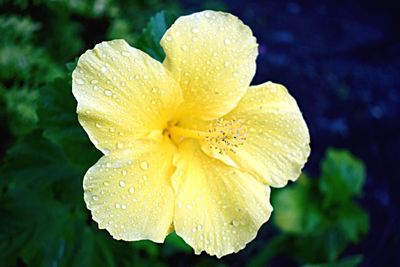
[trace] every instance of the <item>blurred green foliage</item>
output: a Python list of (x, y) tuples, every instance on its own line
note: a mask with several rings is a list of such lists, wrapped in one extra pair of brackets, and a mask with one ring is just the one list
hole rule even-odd
[(291, 186), (273, 191), (272, 198), (272, 204), (274, 208), (273, 221), (282, 234), (276, 236), (262, 249), (260, 254), (252, 260), (250, 266), (262, 266), (278, 255), (288, 255), (296, 262), (305, 266), (321, 267), (340, 266), (353, 267), (359, 265), (362, 260), (362, 256), (358, 255), (342, 258), (340, 257), (350, 243), (356, 243), (368, 232), (369, 220), (367, 213), (358, 205), (355, 198), (360, 196), (365, 178), (365, 168), (362, 162), (345, 150), (328, 149), (321, 165), (321, 176), (317, 179), (311, 179), (306, 175), (302, 175), (297, 182)]
[[(161, 61), (165, 55), (159, 44), (160, 38), (181, 11), (179, 4), (173, 0), (165, 1), (92, 0), (88, 1), (66, 0), (0, 0), (0, 64), (0, 132), (2, 139), (0, 150), (0, 266), (7, 266), (188, 266), (225, 266), (230, 263), (229, 256), (222, 260), (206, 256), (194, 256), (192, 250), (173, 232), (162, 246), (148, 241), (132, 242), (115, 241), (105, 230), (99, 230), (92, 220), (83, 200), (82, 178), (87, 169), (98, 160), (101, 155), (94, 147), (79, 124), (75, 113), (76, 103), (71, 91), (71, 72), (75, 68), (77, 56), (100, 41), (118, 38), (122, 38)], [(304, 175), (297, 183), (284, 189), (273, 191), (273, 203), (275, 210), (272, 217), (277, 229), (270, 222), (266, 227), (273, 229), (273, 237), (257, 248), (250, 244), (248, 250), (252, 254), (248, 266), (264, 266), (282, 254), (303, 266), (356, 266), (362, 259), (362, 255), (342, 256), (349, 243), (356, 243), (368, 229), (368, 217), (354, 200), (361, 195), (365, 174), (363, 164), (345, 151), (329, 150), (321, 166), (322, 173), (320, 179), (311, 179)], [(224, 9), (220, 1), (206, 1), (203, 6)], [(245, 263), (250, 257), (244, 253)]]

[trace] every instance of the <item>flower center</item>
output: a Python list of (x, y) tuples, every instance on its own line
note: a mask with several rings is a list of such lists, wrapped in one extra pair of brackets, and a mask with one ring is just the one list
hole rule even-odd
[(235, 153), (237, 147), (241, 146), (245, 142), (247, 134), (247, 129), (243, 124), (241, 120), (234, 119), (226, 120), (221, 118), (212, 122), (209, 126), (207, 131), (196, 130), (184, 128), (175, 125), (173, 126), (169, 126), (166, 130), (169, 134), (170, 138), (177, 144), (186, 138), (190, 138), (199, 140), (208, 143), (209, 149), (220, 154), (224, 154), (229, 151)]

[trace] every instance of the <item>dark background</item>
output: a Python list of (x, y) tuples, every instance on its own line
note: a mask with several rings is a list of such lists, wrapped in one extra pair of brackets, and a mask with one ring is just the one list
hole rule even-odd
[[(15, 60), (8, 58), (9, 54), (4, 48), (13, 46), (6, 35), (0, 36), (2, 47), (0, 55), (2, 101), (0, 121), (1, 155), (3, 164), (0, 216), (11, 220), (1, 223), (0, 249), (6, 247), (9, 239), (19, 233), (9, 230), (25, 217), (12, 217), (9, 204), (23, 197), (10, 194), (15, 174), (27, 164), (13, 166), (10, 161), (25, 162), (25, 153), (19, 153), (14, 147), (47, 131), (41, 115), (41, 99), (51, 79), (67, 72), (64, 66), (97, 43), (105, 40), (123, 36), (134, 46), (142, 29), (153, 14), (160, 10), (171, 11), (177, 15), (187, 14), (207, 8), (221, 9), (233, 13), (250, 26), (259, 43), (259, 56), (257, 60), (257, 71), (253, 84), (258, 84), (268, 80), (284, 84), (296, 99), (310, 129), (312, 153), (304, 171), (315, 177), (320, 173), (320, 162), (328, 147), (345, 148), (365, 163), (367, 174), (363, 194), (357, 201), (368, 212), (370, 219), (370, 230), (359, 243), (348, 246), (343, 255), (363, 254), (362, 266), (400, 266), (400, 232), (399, 228), (400, 180), (399, 162), (400, 144), (400, 6), (398, 1), (247, 1), (200, 2), (186, 1), (109, 1), (102, 9), (94, 10), (92, 1), (76, 6), (69, 1), (48, 1), (1, 1), (1, 17), (11, 16), (27, 17), (40, 24), (28, 39), (16, 38), (15, 49), (27, 42), (32, 48), (21, 48), (18, 55), (26, 54), (28, 63), (14, 67)], [(139, 259), (147, 258), (155, 248), (161, 261), (142, 261), (144, 265), (159, 264), (187, 266), (200, 263), (204, 266), (243, 266), (252, 257), (256, 247), (269, 238), (275, 231), (264, 225), (256, 239), (250, 246), (250, 250), (226, 257), (220, 262), (205, 256), (168, 252), (162, 247), (132, 246)], [(31, 266), (29, 253), (19, 254), (25, 240), (5, 257), (4, 266)], [(25, 118), (19, 110), (15, 111), (21, 101), (27, 101), (30, 108), (25, 112), (38, 114), (38, 118)], [(297, 266), (297, 262), (279, 257), (270, 263), (271, 266)], [(14, 103), (10, 91), (20, 89), (29, 92), (21, 100), (17, 97)], [(41, 139), (35, 139), (37, 143), (29, 143), (30, 148), (34, 144), (41, 150)], [(42, 235), (29, 234), (26, 240), (38, 239)], [(84, 223), (94, 229), (93, 221), (84, 218)], [(91, 162), (99, 155), (93, 152), (86, 162)], [(69, 262), (49, 266), (73, 266)], [(38, 63), (28, 61), (37, 54)], [(77, 180), (85, 168), (77, 169)], [(116, 251), (123, 245), (113, 243)], [(91, 166), (85, 162), (78, 166)], [(52, 77), (43, 78), (43, 73)], [(78, 200), (81, 192), (76, 192)], [(87, 215), (82, 207), (82, 213)]]

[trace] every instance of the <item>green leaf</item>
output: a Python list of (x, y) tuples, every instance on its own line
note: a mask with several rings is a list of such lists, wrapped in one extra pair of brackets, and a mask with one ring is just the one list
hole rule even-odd
[(160, 44), (160, 40), (166, 31), (172, 24), (176, 18), (174, 15), (161, 11), (152, 17), (135, 44), (135, 48), (136, 47), (144, 51), (150, 55), (154, 58), (161, 62), (165, 58), (165, 54)]
[(0, 73), (0, 81), (5, 82), (13, 87), (17, 87), (36, 88), (60, 74), (60, 69), (42, 47), (35, 46), (34, 40), (42, 24), (34, 22), (28, 17), (14, 16), (0, 16), (0, 30), (2, 37), (0, 44), (0, 66), (2, 71)]
[(347, 240), (348, 240), (354, 243), (358, 242), (362, 236), (368, 232), (369, 226), (369, 219), (368, 214), (354, 203), (350, 202), (345, 205), (341, 206), (337, 211), (337, 227), (339, 227), (345, 236)]
[(30, 90), (26, 88), (14, 88), (7, 90), (0, 87), (0, 97), (2, 102), (4, 102), (5, 110), (6, 115), (7, 113), (8, 119), (9, 127), (11, 131), (15, 136), (19, 136), (24, 135), (30, 132), (36, 128), (38, 122), (37, 107), (37, 103), (39, 96), (39, 90)]
[(327, 203), (336, 203), (344, 201), (354, 196), (359, 196), (361, 193), (365, 178), (365, 168), (363, 163), (348, 152), (343, 150), (328, 149), (321, 166), (322, 173), (319, 185), (321, 192), (325, 194)]
[(35, 131), (19, 140), (7, 153), (1, 169), (2, 176), (1, 183), (0, 205), (1, 209), (0, 227), (8, 230), (0, 233), (0, 245), (1, 257), (12, 264), (19, 257), (30, 266), (50, 266), (54, 264), (60, 265), (64, 260), (63, 253), (72, 248), (67, 245), (73, 243), (77, 235), (72, 227), (76, 221), (85, 221), (83, 200), (82, 199), (81, 173), (69, 165), (68, 160), (62, 150), (42, 137), (41, 131)]
[(166, 255), (167, 254), (173, 254), (181, 252), (185, 253), (189, 253), (193, 252), (193, 250), (189, 245), (185, 243), (183, 239), (180, 237), (174, 232), (171, 232), (167, 237), (165, 241), (165, 244), (166, 246), (162, 248)]
[(289, 233), (304, 234), (321, 230), (324, 218), (317, 206), (317, 202), (313, 200), (318, 194), (312, 190), (310, 179), (303, 174), (296, 183), (289, 187), (282, 189), (272, 191), (272, 204), (274, 208), (274, 212), (272, 216), (274, 223), (283, 231)]
[(316, 264), (308, 264), (301, 266), (304, 267), (356, 267), (360, 265), (363, 259), (363, 256), (361, 255), (353, 255), (355, 256), (350, 256), (346, 258), (333, 262), (328, 263)]
[(267, 244), (262, 247), (259, 253), (250, 259), (250, 260), (247, 265), (249, 267), (262, 267), (267, 266), (268, 262), (275, 257), (279, 255), (283, 252), (288, 252), (290, 249), (290, 245), (288, 245), (290, 241), (290, 237), (289, 239), (288, 236), (284, 235), (278, 235), (273, 238), (274, 239), (269, 240)]
[(79, 124), (76, 112), (76, 102), (72, 94), (71, 78), (68, 75), (67, 77), (57, 79), (41, 91), (41, 101), (39, 109), (40, 125), (44, 130), (43, 134), (47, 139), (60, 146), (66, 154), (69, 160), (77, 166), (84, 172), (97, 161), (102, 155), (94, 146), (90, 141), (87, 135)]

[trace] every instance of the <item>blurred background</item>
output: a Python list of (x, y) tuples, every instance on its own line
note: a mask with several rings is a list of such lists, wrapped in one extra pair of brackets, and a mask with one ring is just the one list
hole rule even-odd
[[(88, 0), (0, 0), (0, 259), (0, 266), (288, 266), (340, 267), (363, 266), (400, 266), (399, 194), (400, 106), (400, 6), (399, 1), (323, 1), (319, 0), (291, 1), (233, 1)], [(298, 102), (310, 129), (312, 153), (301, 178), (290, 186), (272, 191), (273, 214), (271, 220), (261, 228), (255, 240), (238, 253), (218, 259), (203, 254), (198, 257), (176, 234), (171, 234), (163, 245), (147, 241), (133, 242), (116, 241), (104, 230), (98, 230), (83, 202), (82, 179), (85, 172), (101, 156), (78, 124), (75, 112), (76, 103), (71, 93), (71, 73), (75, 66), (77, 57), (100, 41), (121, 38), (162, 61), (164, 54), (157, 42), (176, 17), (205, 9), (228, 11), (240, 17), (253, 31), (258, 40), (260, 54), (257, 60), (257, 71), (253, 85), (269, 80), (285, 84)]]

